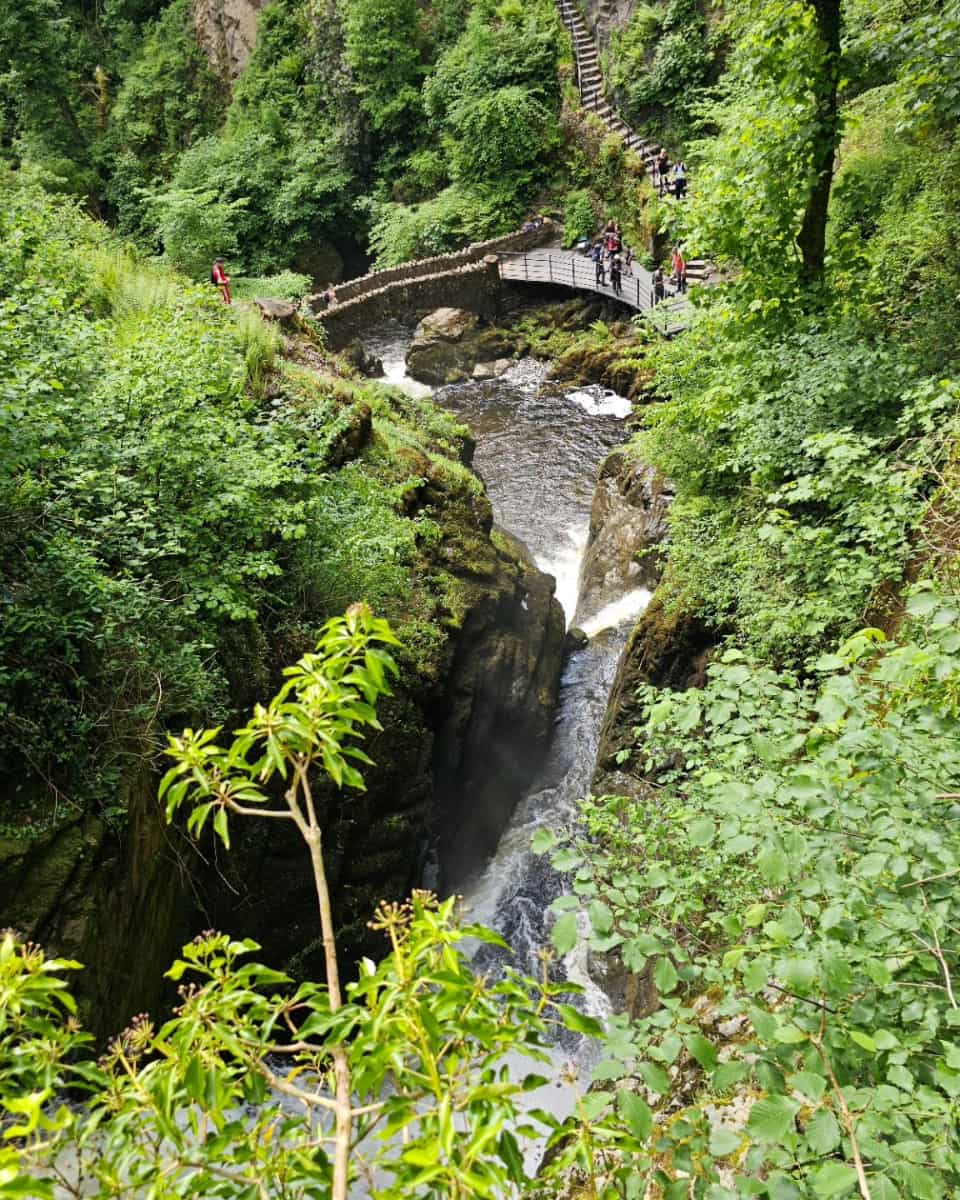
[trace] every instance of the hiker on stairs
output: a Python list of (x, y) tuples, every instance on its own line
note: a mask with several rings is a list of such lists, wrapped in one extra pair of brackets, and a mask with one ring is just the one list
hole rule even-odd
[(670, 160), (666, 148), (662, 147), (659, 153), (656, 163), (657, 178), (659, 194), (662, 198), (669, 187)]

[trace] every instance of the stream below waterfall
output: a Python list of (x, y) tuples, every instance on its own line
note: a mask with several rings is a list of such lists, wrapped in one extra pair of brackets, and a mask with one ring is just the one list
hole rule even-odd
[[(568, 657), (564, 668), (551, 748), (532, 786), (520, 798), (492, 859), (470, 879), (451, 881), (464, 895), (469, 917), (499, 931), (515, 952), (511, 964), (526, 973), (539, 974), (538, 952), (549, 943), (549, 905), (562, 891), (563, 881), (546, 859), (532, 855), (529, 844), (538, 827), (557, 828), (575, 821), (577, 800), (589, 791), (602, 722), (621, 649), (630, 629), (649, 599), (649, 592), (636, 588), (597, 613), (577, 612), (580, 568), (588, 539), (591, 506), (599, 465), (610, 450), (624, 439), (623, 419), (631, 409), (625, 399), (595, 387), (565, 392), (546, 382), (544, 364), (524, 358), (498, 379), (466, 382), (434, 389), (433, 398), (470, 426), (477, 440), (474, 466), (486, 485), (497, 523), (525, 544), (539, 568), (557, 577), (557, 593), (570, 625), (576, 612), (578, 623), (591, 637), (586, 646)], [(424, 394), (432, 390), (407, 378), (403, 359), (411, 335), (397, 324), (365, 338), (365, 348), (383, 361), (386, 382)], [(577, 948), (560, 965), (564, 977), (585, 987), (584, 1006), (597, 1016), (609, 1011), (607, 997), (588, 975), (585, 949)], [(571, 1056), (582, 1072), (590, 1066), (581, 1045), (557, 1046), (556, 1070)], [(496, 968), (497, 952), (481, 946), (474, 961)], [(571, 1107), (559, 1094), (547, 1103), (560, 1116)]]

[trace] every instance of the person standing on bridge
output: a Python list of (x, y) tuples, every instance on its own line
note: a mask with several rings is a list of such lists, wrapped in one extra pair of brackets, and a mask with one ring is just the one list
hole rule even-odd
[(620, 254), (616, 253), (611, 257), (610, 266), (610, 273), (611, 285), (616, 296), (621, 295), (622, 288), (621, 284), (622, 274), (622, 266)]
[(653, 291), (653, 305), (655, 306), (664, 300), (665, 294), (665, 281), (662, 267), (658, 266), (652, 275)]
[(605, 286), (605, 272), (604, 249), (602, 242), (598, 241), (594, 246), (591, 253), (591, 257), (595, 265), (595, 281), (597, 285)]

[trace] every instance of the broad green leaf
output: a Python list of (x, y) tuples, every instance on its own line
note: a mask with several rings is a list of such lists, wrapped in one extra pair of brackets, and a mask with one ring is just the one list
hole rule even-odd
[(597, 1019), (581, 1012), (570, 1004), (559, 1004), (557, 1008), (565, 1027), (569, 1030), (595, 1038), (601, 1038), (604, 1034), (604, 1027)]
[(662, 955), (658, 960), (654, 972), (654, 981), (659, 991), (664, 994), (668, 994), (673, 991), (679, 981), (679, 976), (670, 958)]
[(556, 844), (558, 840), (557, 836), (552, 830), (545, 826), (541, 826), (536, 831), (531, 841), (531, 849), (534, 854), (541, 855), (552, 849)]
[(611, 909), (603, 901), (595, 900), (588, 906), (588, 913), (593, 930), (599, 935), (607, 935), (612, 931), (614, 918)]
[(644, 1100), (634, 1093), (621, 1089), (617, 1094), (617, 1100), (618, 1108), (632, 1135), (636, 1138), (643, 1141), (650, 1135), (653, 1123), (651, 1110)]
[(670, 1092), (671, 1086), (669, 1077), (663, 1069), (650, 1062), (642, 1062), (637, 1069), (646, 1086), (651, 1090), (663, 1096)]
[(787, 857), (779, 847), (773, 846), (767, 846), (758, 857), (757, 863), (761, 874), (768, 883), (776, 885), (784, 883), (789, 878), (789, 863)]
[(827, 1082), (824, 1076), (808, 1071), (802, 1071), (794, 1074), (789, 1077), (790, 1086), (799, 1091), (808, 1098), (816, 1102), (820, 1100), (824, 1093)]
[(833, 1111), (822, 1109), (814, 1113), (807, 1125), (805, 1132), (807, 1140), (813, 1149), (820, 1155), (824, 1156), (831, 1153), (841, 1144), (841, 1129)]
[(573, 912), (568, 912), (559, 917), (552, 927), (550, 935), (552, 945), (561, 957), (569, 953), (576, 945), (578, 938), (577, 915)]
[(706, 1070), (711, 1070), (717, 1065), (717, 1051), (713, 1044), (700, 1034), (687, 1035), (685, 1044), (688, 1051), (697, 1062)]
[(856, 1171), (851, 1167), (841, 1163), (829, 1162), (824, 1165), (814, 1172), (811, 1180), (813, 1191), (816, 1196), (828, 1197), (843, 1196), (851, 1192), (857, 1183)]
[(717, 1125), (712, 1128), (709, 1141), (709, 1150), (712, 1155), (722, 1158), (737, 1152), (744, 1144), (745, 1139), (743, 1134), (724, 1126)]
[(765, 1141), (779, 1141), (793, 1128), (795, 1116), (799, 1107), (797, 1103), (784, 1096), (771, 1096), (757, 1101), (752, 1105), (747, 1124), (748, 1133), (755, 1139)]

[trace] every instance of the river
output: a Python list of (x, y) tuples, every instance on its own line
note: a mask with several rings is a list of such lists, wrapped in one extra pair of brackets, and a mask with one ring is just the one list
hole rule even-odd
[[(469, 425), (477, 438), (474, 465), (486, 485), (497, 523), (525, 544), (539, 567), (557, 578), (557, 593), (570, 625), (574, 616), (591, 638), (585, 647), (569, 656), (564, 668), (551, 748), (534, 783), (521, 798), (491, 860), (470, 878), (451, 881), (464, 895), (470, 917), (499, 931), (513, 948), (515, 967), (538, 974), (538, 952), (549, 943), (549, 906), (564, 884), (545, 859), (532, 855), (529, 844), (538, 827), (559, 828), (576, 820), (576, 801), (590, 790), (601, 726), (619, 655), (630, 629), (650, 598), (646, 589), (633, 589), (598, 613), (577, 612), (580, 568), (588, 540), (590, 512), (599, 465), (610, 450), (624, 439), (623, 419), (631, 409), (625, 399), (595, 387), (564, 391), (547, 381), (544, 364), (524, 358), (500, 378), (445, 386), (432, 392), (435, 399)], [(406, 377), (403, 357), (411, 335), (395, 325), (366, 340), (366, 348), (382, 359), (387, 381), (423, 394), (430, 390)], [(561, 966), (565, 977), (586, 987), (585, 1005), (598, 1016), (607, 1010), (606, 998), (588, 976), (583, 950), (573, 950)], [(486, 968), (491, 953), (483, 947), (476, 956)]]

